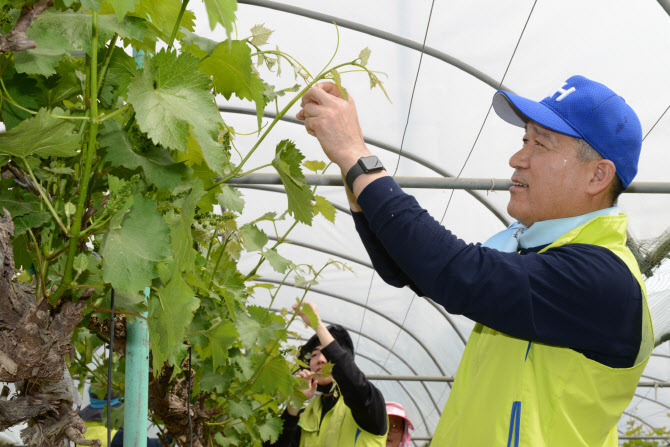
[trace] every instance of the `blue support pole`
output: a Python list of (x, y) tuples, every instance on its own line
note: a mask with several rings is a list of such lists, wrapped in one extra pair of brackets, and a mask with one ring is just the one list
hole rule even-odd
[[(150, 343), (148, 326), (146, 319), (136, 318), (134, 322), (127, 322), (126, 331), (126, 352), (124, 430), (123, 443), (125, 447), (147, 447), (148, 410), (149, 362)], [(133, 49), (133, 54), (138, 68), (142, 68), (144, 52)], [(150, 288), (146, 287), (144, 292), (147, 300), (150, 294)], [(148, 311), (141, 315), (147, 317)]]
[[(126, 335), (125, 399), (123, 445), (127, 447), (147, 447), (148, 413), (149, 360), (150, 345), (148, 325), (145, 319), (136, 318), (135, 323), (127, 322)], [(147, 299), (150, 293), (149, 286), (144, 291)], [(149, 314), (145, 312), (141, 315), (145, 317)]]

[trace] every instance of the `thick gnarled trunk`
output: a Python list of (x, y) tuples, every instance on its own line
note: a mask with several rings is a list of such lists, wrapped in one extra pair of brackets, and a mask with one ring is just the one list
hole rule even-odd
[(8, 211), (0, 210), (0, 304), (0, 381), (15, 383), (17, 393), (8, 400), (4, 391), (0, 403), (0, 431), (26, 421), (30, 424), (21, 434), (26, 445), (38, 447), (62, 446), (66, 438), (85, 445), (100, 445), (99, 441), (89, 441), (81, 438), (86, 427), (73, 409), (73, 401), (76, 391), (66, 367), (65, 357), (73, 354), (73, 348), (70, 342), (75, 326), (81, 321), (86, 299), (78, 302), (64, 302), (57, 312), (52, 312), (46, 300), (37, 301), (34, 288), (28, 284), (13, 280), (15, 272), (12, 247), (10, 239), (15, 229)]

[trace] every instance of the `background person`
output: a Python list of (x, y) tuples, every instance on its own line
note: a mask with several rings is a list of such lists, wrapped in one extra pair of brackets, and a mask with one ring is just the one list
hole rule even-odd
[[(313, 303), (303, 302), (311, 307), (318, 318), (316, 332), (300, 350), (300, 357), (308, 364), (310, 369), (300, 371), (297, 375), (306, 381), (308, 386), (303, 392), (310, 402), (305, 409), (288, 408), (282, 415), (283, 431), (274, 446), (285, 447), (316, 447), (320, 446), (351, 447), (382, 447), (386, 445), (387, 417), (383, 395), (365, 376), (355, 364), (353, 343), (347, 331), (339, 325), (324, 326), (319, 316), (317, 308)], [(334, 364), (331, 376), (323, 377), (318, 375), (328, 361)], [(301, 312), (299, 315), (308, 326), (309, 322), (307, 315)], [(298, 309), (296, 303), (292, 309)]]
[(404, 408), (401, 404), (394, 402), (386, 402), (386, 408), (389, 420), (389, 429), (386, 443), (386, 447), (411, 447), (409, 429), (414, 430), (414, 426), (407, 416)]
[(653, 333), (643, 280), (635, 258), (626, 246), (627, 218), (614, 205), (618, 196), (635, 177), (643, 137), (638, 117), (623, 99), (607, 87), (582, 76), (573, 76), (539, 103), (501, 90), (494, 95), (493, 108), (504, 120), (525, 129), (521, 147), (508, 162), (514, 168), (508, 213), (519, 221), (481, 245), (466, 244), (437, 222), (396, 184), (365, 145), (352, 96), (345, 102), (335, 84), (324, 84), (305, 93), (298, 118), (304, 120), (307, 132), (317, 137), (326, 155), (341, 168), (356, 227), (377, 272), (386, 282), (397, 287), (408, 286), (421, 296), (428, 296), (451, 313), (464, 315), (477, 322), (466, 345), (449, 398), (434, 434), (432, 446), (617, 446), (617, 423), (632, 398), (653, 346)]

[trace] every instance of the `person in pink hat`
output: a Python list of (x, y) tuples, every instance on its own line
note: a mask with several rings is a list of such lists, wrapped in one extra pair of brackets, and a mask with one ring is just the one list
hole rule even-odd
[(401, 404), (394, 402), (386, 402), (386, 408), (389, 420), (389, 429), (386, 444), (387, 447), (410, 447), (410, 436), (409, 431), (410, 429), (414, 430), (414, 426), (407, 416), (404, 408)]

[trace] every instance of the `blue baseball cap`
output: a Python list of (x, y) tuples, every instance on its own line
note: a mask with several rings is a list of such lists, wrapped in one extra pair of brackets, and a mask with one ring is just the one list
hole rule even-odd
[(638, 163), (642, 142), (642, 131), (640, 122), (636, 114), (623, 98), (604, 85), (581, 76), (572, 76), (556, 91), (549, 96), (538, 102), (504, 91), (495, 92), (493, 99), (493, 108), (502, 119), (513, 125), (524, 127), (528, 121), (533, 121), (551, 130), (585, 140), (604, 158), (612, 161), (616, 168), (616, 173), (625, 188), (631, 183), (638, 170)]

